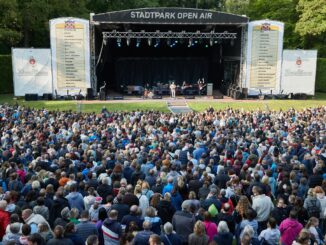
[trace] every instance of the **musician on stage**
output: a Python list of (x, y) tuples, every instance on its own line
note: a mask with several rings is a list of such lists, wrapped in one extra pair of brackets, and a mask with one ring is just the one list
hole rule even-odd
[(175, 98), (176, 94), (176, 86), (174, 82), (172, 82), (170, 86), (171, 96), (173, 98)]
[(200, 78), (198, 81), (199, 95), (203, 95), (204, 93), (204, 89), (206, 86), (204, 79), (203, 77), (201, 81)]
[(182, 88), (181, 86), (182, 94), (185, 95), (186, 95), (186, 91), (189, 86), (187, 85), (186, 81), (183, 81)]

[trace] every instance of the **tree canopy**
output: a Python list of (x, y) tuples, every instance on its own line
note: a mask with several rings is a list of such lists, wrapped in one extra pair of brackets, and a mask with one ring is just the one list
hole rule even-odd
[(0, 43), (0, 53), (9, 53), (12, 46), (31, 47), (49, 47), (49, 20), (53, 18), (71, 16), (84, 18), (88, 19), (90, 13), (100, 13), (125, 9), (141, 8), (146, 7), (177, 7), (198, 8), (219, 10), (235, 14), (246, 15), (252, 20), (268, 19), (281, 21), (285, 23), (285, 27), (284, 48), (319, 48), (319, 56), (326, 57), (326, 48), (324, 44), (326, 41), (326, 0), (219, 0), (122, 0), (118, 1), (114, 0), (0, 0)]

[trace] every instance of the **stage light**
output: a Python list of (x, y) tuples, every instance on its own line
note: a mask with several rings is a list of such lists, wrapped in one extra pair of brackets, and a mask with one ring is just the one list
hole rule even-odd
[(198, 42), (198, 40), (194, 40), (196, 41), (193, 43), (197, 44)]
[(171, 46), (171, 40), (169, 39), (167, 39), (167, 45), (170, 46)]
[(129, 37), (128, 37), (126, 41), (127, 45), (128, 46), (129, 46), (131, 41)]
[(206, 48), (210, 47), (206, 44), (205, 47)]
[(118, 38), (117, 41), (117, 46), (120, 47), (121, 47), (121, 38)]
[(137, 38), (136, 41), (136, 47), (139, 48), (141, 43), (141, 39), (139, 38)]
[(155, 48), (159, 46), (160, 42), (160, 39), (158, 38), (156, 38), (154, 48), (155, 46)]
[(214, 40), (211, 38), (209, 42), (211, 47), (212, 46), (214, 45)]
[(191, 47), (193, 43), (193, 42), (192, 38), (189, 39), (189, 43), (188, 47)]
[(152, 39), (150, 37), (148, 40), (148, 45), (151, 46), (152, 44)]

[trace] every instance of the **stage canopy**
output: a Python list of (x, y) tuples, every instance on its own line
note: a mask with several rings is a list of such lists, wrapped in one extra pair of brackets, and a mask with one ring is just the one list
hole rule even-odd
[(205, 78), (205, 82), (212, 83), (218, 90), (227, 79), (230, 84), (234, 82), (239, 75), (241, 54), (243, 45), (244, 32), (249, 20), (247, 17), (214, 11), (199, 9), (175, 8), (144, 8), (97, 14), (91, 14), (91, 22), (93, 40), (91, 49), (94, 60), (93, 74), (96, 79), (91, 86), (97, 91), (107, 81), (109, 89), (118, 90), (123, 86), (134, 85), (145, 86), (148, 82), (151, 86), (159, 83), (168, 84), (175, 81), (178, 86), (184, 81), (194, 83), (200, 78)]

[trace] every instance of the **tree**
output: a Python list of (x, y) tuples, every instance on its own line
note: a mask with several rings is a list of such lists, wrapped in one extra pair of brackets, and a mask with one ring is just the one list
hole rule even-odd
[(0, 0), (0, 9), (3, 11), (0, 11), (0, 49), (4, 52), (9, 52), (11, 47), (18, 44), (22, 38), (21, 27), (21, 20), (18, 9), (18, 5), (16, 0)]
[(246, 15), (248, 14), (249, 0), (225, 0), (223, 4), (223, 11), (227, 12), (228, 13), (236, 14), (241, 15)]
[(295, 29), (297, 33), (298, 33), (302, 36), (320, 36), (325, 35), (326, 31), (326, 0), (299, 0), (297, 7), (297, 10), (300, 15)]
[(302, 48), (303, 44), (303, 40), (298, 34), (294, 32), (295, 25), (299, 17), (298, 12), (297, 14), (296, 8), (298, 0), (272, 0), (274, 1), (266, 0), (250, 0), (248, 11), (249, 16), (251, 20), (256, 20), (267, 19), (280, 21), (285, 23), (284, 46), (286, 48)]

